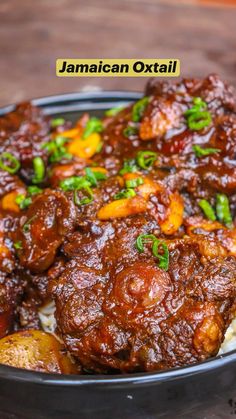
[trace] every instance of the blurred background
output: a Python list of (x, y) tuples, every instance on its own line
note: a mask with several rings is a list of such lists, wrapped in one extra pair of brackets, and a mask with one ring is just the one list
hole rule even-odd
[(211, 72), (217, 72), (225, 79), (236, 85), (236, 0), (220, 1), (186, 0), (182, 1), (174, 0), (164, 1), (150, 0), (0, 0), (0, 76), (1, 82), (0, 105), (3, 105), (45, 95), (96, 89), (109, 89), (142, 90), (146, 80), (141, 78), (57, 78), (55, 74), (55, 62), (57, 58), (178, 58), (181, 62), (181, 75), (190, 77), (206, 75)]

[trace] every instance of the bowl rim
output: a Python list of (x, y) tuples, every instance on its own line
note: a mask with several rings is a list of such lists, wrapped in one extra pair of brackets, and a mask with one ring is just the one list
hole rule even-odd
[[(236, 361), (236, 349), (231, 351), (195, 364), (159, 371), (116, 375), (118, 374), (106, 375), (97, 374), (91, 375), (71, 375), (51, 373), (45, 373), (22, 369), (2, 364), (0, 364), (0, 379), (11, 381), (18, 381), (43, 385), (66, 386), (108, 386), (109, 388), (130, 386), (133, 385), (137, 386), (154, 385), (175, 380), (179, 380), (217, 370), (222, 369)], [(29, 101), (35, 105), (41, 107), (47, 115), (53, 115), (68, 112), (72, 112), (88, 110), (88, 112), (91, 105), (91, 110), (102, 110), (109, 109), (112, 105), (118, 106), (122, 102), (126, 104), (142, 97), (142, 93), (134, 91), (111, 90), (101, 90), (92, 92), (77, 92), (46, 96), (30, 100)], [(14, 110), (16, 104), (12, 104), (0, 108), (0, 117)]]

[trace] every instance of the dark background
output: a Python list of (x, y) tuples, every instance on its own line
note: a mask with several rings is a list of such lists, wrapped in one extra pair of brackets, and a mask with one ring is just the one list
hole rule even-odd
[(215, 4), (196, 1), (121, 0), (0, 0), (0, 106), (36, 97), (67, 92), (96, 89), (119, 89), (142, 90), (146, 80), (142, 78), (57, 78), (55, 74), (55, 62), (58, 58), (179, 58), (181, 62), (181, 76), (203, 76), (211, 72), (216, 72), (236, 86), (236, 13), (235, 0), (228, 0), (231, 5), (227, 6), (227, 2), (219, 6), (220, 0), (215, 0)]

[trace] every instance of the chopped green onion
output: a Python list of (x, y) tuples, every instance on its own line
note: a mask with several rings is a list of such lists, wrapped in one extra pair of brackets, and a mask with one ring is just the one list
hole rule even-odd
[(200, 130), (210, 124), (212, 120), (210, 112), (207, 111), (207, 104), (199, 97), (197, 97), (193, 99), (193, 103), (194, 105), (184, 113), (185, 118), (186, 117), (188, 128), (192, 130)]
[(107, 178), (106, 174), (103, 173), (95, 170), (94, 169), (93, 173), (98, 181), (102, 180), (106, 180)]
[(40, 194), (43, 190), (40, 188), (36, 186), (29, 186), (27, 189), (28, 194), (32, 196), (33, 195)]
[[(144, 252), (144, 244), (151, 243), (152, 243), (152, 252), (153, 254), (159, 261), (158, 265), (160, 269), (167, 271), (169, 266), (169, 251), (167, 246), (165, 242), (162, 241), (157, 239), (155, 235), (151, 234), (140, 234), (136, 240), (136, 247), (139, 252), (142, 253)], [(159, 253), (159, 247), (161, 247), (163, 252), (164, 253)]]
[(147, 106), (149, 102), (149, 97), (143, 97), (143, 98), (136, 102), (133, 107), (132, 112), (132, 118), (133, 122), (139, 122), (142, 117)]
[(216, 219), (216, 217), (214, 209), (207, 200), (203, 199), (202, 198), (198, 204), (204, 213), (207, 218), (212, 221), (215, 221)]
[(92, 171), (88, 166), (85, 170), (87, 180), (90, 182), (91, 186), (92, 186), (96, 187), (98, 184), (97, 179), (93, 171)]
[(23, 201), (24, 201), (25, 197), (25, 195), (24, 194), (20, 194), (16, 196), (15, 200), (16, 204), (20, 206)]
[(138, 168), (137, 168), (135, 160), (131, 159), (129, 160), (124, 160), (123, 167), (119, 172), (120, 175), (125, 175), (123, 174), (137, 172)]
[(103, 143), (101, 140), (96, 149), (96, 153), (100, 153), (103, 147)]
[(33, 160), (34, 176), (32, 180), (32, 183), (40, 183), (43, 181), (45, 174), (45, 166), (42, 158), (40, 157), (35, 157)]
[(193, 145), (193, 147), (192, 147), (194, 152), (197, 157), (208, 156), (208, 155), (217, 153), (221, 151), (220, 149), (214, 148), (205, 148), (205, 149), (198, 145)]
[(136, 241), (136, 245), (137, 249), (140, 253), (144, 252), (144, 244), (151, 242), (149, 241), (154, 242), (156, 240), (157, 240), (155, 235), (151, 234), (142, 234), (140, 235), (139, 235)]
[(18, 241), (13, 244), (13, 245), (16, 250), (18, 250), (22, 249), (22, 242), (20, 241)]
[(92, 169), (88, 167), (85, 169), (86, 175), (86, 179), (90, 182), (91, 186), (92, 186), (96, 187), (98, 184), (97, 180), (106, 180), (107, 178), (108, 177), (104, 174), (100, 172), (91, 170)]
[(63, 118), (55, 118), (51, 120), (51, 127), (54, 128), (55, 128), (64, 124), (65, 123), (65, 119)]
[(95, 117), (93, 117), (89, 119), (85, 127), (82, 137), (84, 139), (88, 138), (91, 134), (95, 132), (99, 133), (103, 131), (104, 127), (103, 128), (103, 124), (101, 120)]
[(72, 159), (72, 154), (68, 153), (66, 147), (64, 147), (65, 143), (69, 140), (65, 137), (59, 135), (59, 136), (56, 137), (54, 141), (51, 141), (42, 145), (42, 148), (46, 149), (49, 153), (50, 157), (49, 156), (49, 160), (51, 163), (60, 162), (63, 158), (68, 160)]
[(83, 176), (73, 176), (75, 177), (70, 177), (65, 179), (60, 182), (60, 188), (64, 190), (65, 191), (71, 191), (76, 190), (85, 189), (91, 185), (89, 181)]
[(115, 116), (125, 108), (122, 106), (118, 107), (115, 107), (110, 109), (105, 112), (105, 115), (109, 117)]
[(20, 209), (24, 209), (28, 208), (29, 204), (30, 206), (32, 202), (32, 199), (29, 197), (24, 196), (26, 195), (20, 194), (16, 197), (15, 201), (17, 205), (18, 205)]
[(137, 127), (129, 125), (123, 130), (123, 135), (128, 138), (132, 137), (133, 136), (137, 135), (138, 130)]
[(126, 187), (129, 188), (135, 188), (143, 184), (144, 182), (142, 178), (140, 177), (136, 177), (138, 178), (127, 180), (126, 181)]
[[(164, 270), (167, 271), (169, 266), (169, 251), (167, 246), (165, 242), (159, 240), (155, 240), (157, 241), (154, 241), (152, 249), (153, 254), (158, 260), (159, 258), (159, 265), (158, 263), (159, 268)], [(162, 248), (163, 253), (159, 253), (159, 247)]]
[(137, 154), (136, 160), (138, 165), (143, 169), (146, 170), (150, 169), (152, 165), (153, 165), (157, 158), (157, 153), (151, 151), (145, 150), (147, 151), (139, 151)]
[(36, 217), (36, 215), (32, 216), (23, 226), (23, 231), (24, 233), (28, 233), (30, 229), (31, 223)]
[(93, 199), (93, 194), (90, 188), (89, 187), (83, 188), (87, 193), (89, 195), (85, 197), (80, 200), (78, 197), (77, 190), (74, 191), (74, 201), (77, 206), (85, 205), (90, 203), (92, 202), (94, 198)]
[(20, 194), (16, 197), (15, 201), (20, 208), (21, 209), (27, 209), (30, 204), (31, 206), (32, 200), (31, 196), (38, 194), (42, 192), (42, 189), (41, 189), (36, 186), (29, 186), (27, 189), (27, 191), (30, 196), (25, 196), (24, 194)]
[(231, 216), (229, 201), (226, 195), (224, 194), (217, 194), (216, 197), (216, 210), (217, 218), (218, 218), (220, 222), (224, 223), (226, 226), (231, 227), (232, 225), (232, 214)]
[(204, 128), (205, 127), (209, 126), (212, 120), (210, 113), (208, 111), (205, 111), (201, 112), (197, 112), (189, 116), (187, 121), (188, 125), (188, 127), (192, 130), (200, 130)]
[(134, 197), (136, 195), (136, 191), (135, 193), (134, 189), (128, 188), (129, 189), (125, 189), (114, 195), (114, 199), (117, 200), (121, 199), (130, 198)]
[(184, 116), (188, 117), (188, 116), (200, 111), (203, 111), (207, 109), (207, 104), (199, 97), (195, 97), (194, 96), (193, 101), (194, 106), (193, 106), (185, 112), (184, 111)]
[(1, 169), (8, 172), (8, 173), (13, 174), (17, 172), (20, 168), (20, 163), (15, 156), (8, 152), (3, 152), (0, 156), (0, 169)]

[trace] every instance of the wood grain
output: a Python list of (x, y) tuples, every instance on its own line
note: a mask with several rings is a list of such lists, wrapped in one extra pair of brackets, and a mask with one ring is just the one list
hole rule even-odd
[(236, 8), (203, 6), (193, 3), (189, 4), (161, 2), (153, 0), (49, 0), (0, 0), (0, 74), (1, 80), (0, 103), (2, 105), (31, 98), (46, 95), (93, 88), (142, 90), (146, 79), (132, 78), (95, 78), (78, 78), (68, 79), (55, 77), (55, 59), (60, 58), (98, 57), (105, 58), (129, 58), (176, 57), (181, 59), (181, 72), (183, 76), (203, 76), (211, 72), (217, 72), (225, 79), (236, 84), (236, 27), (235, 23)]

